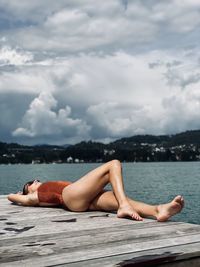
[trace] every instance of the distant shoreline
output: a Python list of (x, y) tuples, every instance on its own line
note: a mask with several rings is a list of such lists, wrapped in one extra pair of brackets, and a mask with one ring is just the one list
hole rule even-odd
[(55, 145), (45, 145), (27, 146), (11, 143), (11, 144), (0, 142), (0, 164), (18, 164), (22, 163), (27, 164), (40, 164), (44, 163), (48, 164), (51, 163), (55, 164), (70, 163), (102, 163), (113, 159), (117, 159), (123, 162), (174, 162), (181, 161), (185, 162), (190, 161), (200, 161), (200, 130), (196, 130), (194, 131), (189, 131), (173, 135), (162, 135), (158, 136), (150, 135), (139, 135), (120, 139), (108, 144), (104, 144), (99, 142), (89, 141), (83, 141), (77, 144), (60, 146)]

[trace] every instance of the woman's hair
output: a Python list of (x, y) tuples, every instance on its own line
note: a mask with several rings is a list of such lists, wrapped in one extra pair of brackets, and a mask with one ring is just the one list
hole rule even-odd
[(23, 195), (27, 195), (28, 193), (28, 186), (32, 185), (34, 182), (35, 181), (37, 180), (39, 183), (40, 181), (36, 179), (31, 181), (30, 181), (26, 183), (23, 187)]

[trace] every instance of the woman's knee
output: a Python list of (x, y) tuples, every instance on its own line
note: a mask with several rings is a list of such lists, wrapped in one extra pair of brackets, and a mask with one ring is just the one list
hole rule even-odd
[(111, 166), (115, 168), (120, 168), (121, 169), (122, 168), (122, 164), (121, 163), (118, 159), (115, 159), (111, 161)]

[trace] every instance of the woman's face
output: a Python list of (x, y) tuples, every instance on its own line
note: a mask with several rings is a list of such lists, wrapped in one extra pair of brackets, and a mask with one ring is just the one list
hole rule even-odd
[(42, 183), (37, 180), (33, 180), (35, 181), (30, 185), (29, 184), (27, 190), (28, 188), (28, 193), (34, 193), (36, 190), (37, 192), (37, 190)]

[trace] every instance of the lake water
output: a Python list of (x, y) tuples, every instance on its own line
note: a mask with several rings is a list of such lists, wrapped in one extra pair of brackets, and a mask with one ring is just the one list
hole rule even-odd
[[(137, 200), (143, 201), (151, 204), (164, 203), (172, 199), (175, 195), (180, 194), (184, 196), (186, 204), (184, 210), (173, 218), (173, 220), (200, 224), (200, 162), (170, 162), (168, 163), (123, 163), (123, 172), (125, 187), (127, 195)], [(35, 178), (39, 178), (41, 181), (52, 180), (65, 180), (74, 181), (86, 173), (99, 165), (100, 164), (45, 164), (25, 165), (0, 165), (0, 193), (1, 195), (19, 191), (24, 183)]]

